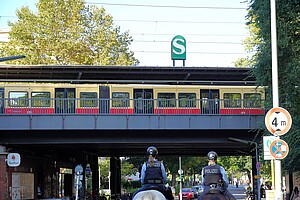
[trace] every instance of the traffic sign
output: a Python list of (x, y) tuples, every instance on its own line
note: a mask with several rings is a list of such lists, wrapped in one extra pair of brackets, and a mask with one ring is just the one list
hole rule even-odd
[(270, 146), (273, 141), (279, 138), (275, 136), (263, 136), (263, 146), (264, 156), (264, 160), (270, 160), (275, 159), (271, 156), (270, 151)]
[(261, 165), (260, 162), (257, 162), (256, 165), (256, 169), (259, 170), (260, 170)]
[(178, 174), (181, 174), (179, 175), (183, 174), (183, 170), (181, 168), (179, 171), (178, 169)]
[(269, 110), (265, 117), (265, 124), (268, 130), (274, 135), (279, 136), (283, 135), (288, 132), (291, 127), (292, 123), (292, 119), (291, 116), (287, 110), (283, 108), (279, 107), (276, 107)]
[(21, 161), (21, 159), (20, 154), (16, 153), (9, 153), (7, 156), (7, 162), (8, 166), (12, 167), (16, 167), (20, 165)]
[(273, 141), (270, 146), (270, 152), (271, 156), (272, 156), (276, 159), (282, 159), (286, 157), (289, 151), (289, 149), (288, 145), (285, 141), (280, 139), (277, 139)]
[(82, 174), (83, 170), (83, 167), (81, 165), (77, 165), (75, 168), (75, 172), (77, 176), (78, 175)]

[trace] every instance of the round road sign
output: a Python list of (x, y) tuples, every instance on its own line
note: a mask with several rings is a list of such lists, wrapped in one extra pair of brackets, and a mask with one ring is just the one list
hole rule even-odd
[(82, 174), (83, 170), (83, 167), (81, 165), (77, 165), (75, 168), (75, 172), (77, 175)]
[(271, 143), (270, 148), (270, 152), (271, 156), (275, 158), (276, 159), (282, 159), (286, 157), (289, 151), (289, 149), (288, 145), (284, 140), (278, 139), (276, 140), (275, 140)]
[(288, 111), (283, 108), (279, 107), (277, 107), (270, 110), (269, 110), (265, 117), (265, 124), (267, 128), (272, 134), (280, 136), (281, 135), (283, 135), (288, 132), (291, 127), (292, 123), (292, 119), (291, 116)]

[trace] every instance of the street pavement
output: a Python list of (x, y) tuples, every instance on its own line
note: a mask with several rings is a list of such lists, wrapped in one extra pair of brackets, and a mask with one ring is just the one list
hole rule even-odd
[(245, 191), (246, 191), (245, 186), (241, 185), (240, 185), (237, 187), (233, 185), (229, 185), (228, 187), (228, 191), (232, 193), (237, 200), (244, 200), (246, 196)]
[[(240, 185), (237, 187), (233, 185), (229, 185), (228, 187), (228, 191), (232, 193), (237, 200), (245, 200), (246, 196), (246, 192), (245, 194), (246, 190), (245, 187), (247, 186), (243, 185)], [(175, 200), (178, 200), (178, 194), (175, 198)], [(264, 200), (263, 198), (260, 200)]]

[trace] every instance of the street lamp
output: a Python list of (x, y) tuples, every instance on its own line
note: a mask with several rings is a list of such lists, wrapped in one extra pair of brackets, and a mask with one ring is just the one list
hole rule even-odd
[(244, 140), (236, 138), (229, 137), (228, 140), (244, 144), (251, 145), (255, 145), (256, 157), (256, 167), (258, 179), (257, 180), (257, 199), (260, 200), (260, 165), (258, 157), (258, 149), (257, 144), (256, 142)]

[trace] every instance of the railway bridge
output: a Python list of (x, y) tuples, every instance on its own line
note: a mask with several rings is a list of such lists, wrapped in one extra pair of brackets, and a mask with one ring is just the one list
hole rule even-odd
[[(261, 143), (260, 131), (263, 127), (264, 115), (264, 109), (261, 113), (252, 114), (248, 112), (238, 113), (202, 112), (198, 114), (192, 113), (151, 113), (147, 112), (137, 113), (84, 113), (79, 114), (67, 112), (51, 113), (0, 113), (1, 150), (0, 154), (0, 173), (8, 175), (0, 178), (0, 199), (14, 199), (14, 195), (23, 195), (36, 199), (36, 189), (38, 185), (42, 185), (45, 196), (50, 197), (59, 197), (64, 190), (64, 195), (72, 195), (74, 183), (73, 173), (64, 173), (61, 169), (74, 169), (77, 164), (84, 166), (90, 165), (93, 177), (99, 177), (98, 162), (98, 157), (109, 156), (111, 160), (110, 164), (111, 180), (110, 186), (112, 199), (117, 199), (121, 192), (121, 174), (120, 157), (127, 156), (144, 156), (148, 145), (155, 145), (159, 150), (159, 155), (172, 156), (205, 156), (209, 150), (216, 150), (219, 155), (250, 155), (255, 158), (254, 146), (249, 142), (254, 142)], [(0, 78), (2, 82), (63, 82), (80, 84), (85, 83), (113, 83), (126, 84), (133, 83), (146, 84), (193, 85), (201, 84), (208, 85), (255, 85), (255, 79), (249, 75), (249, 69), (227, 68), (187, 67), (159, 67), (73, 66), (11, 66), (5, 65), (0, 67)], [(5, 162), (8, 153), (20, 153), (22, 161), (21, 165), (16, 167), (8, 167)], [(93, 194), (99, 194), (99, 178), (93, 178), (92, 183)], [(249, 144), (231, 142), (228, 138), (237, 138), (248, 141)], [(23, 190), (15, 185), (23, 179)], [(65, 184), (58, 184), (63, 176)], [(253, 169), (255, 169), (256, 162), (253, 158)], [(253, 170), (254, 178), (257, 170)], [(12, 99), (4, 99), (5, 102)], [(29, 192), (25, 193), (24, 188)]]

